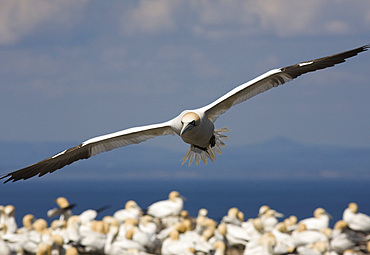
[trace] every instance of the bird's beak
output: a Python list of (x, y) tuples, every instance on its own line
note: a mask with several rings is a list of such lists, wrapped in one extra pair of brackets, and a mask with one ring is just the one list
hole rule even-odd
[(284, 217), (284, 214), (277, 212), (275, 212), (275, 216), (276, 218), (280, 218)]
[(326, 212), (326, 216), (327, 214), (329, 218), (332, 219), (334, 217), (332, 215)]
[(188, 123), (184, 123), (180, 133), (180, 137), (181, 136), (183, 135), (194, 127), (192, 124)]

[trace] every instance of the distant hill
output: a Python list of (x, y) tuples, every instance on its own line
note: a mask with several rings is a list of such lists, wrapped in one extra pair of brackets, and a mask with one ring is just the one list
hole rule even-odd
[[(130, 178), (135, 179), (160, 178), (165, 179), (174, 178), (191, 179), (212, 178), (217, 179), (226, 178), (231, 179), (235, 178), (240, 179), (287, 178), (349, 178), (370, 179), (370, 148), (349, 148), (334, 146), (308, 145), (300, 143), (284, 138), (277, 138), (264, 143), (249, 145), (242, 147), (227, 147), (223, 149), (224, 155), (219, 156), (215, 163), (209, 162), (207, 166), (202, 163), (198, 166), (194, 165), (189, 168), (186, 164), (182, 166), (180, 161), (186, 151), (180, 152), (149, 147), (144, 144), (137, 146), (131, 146), (104, 153), (90, 159), (77, 162), (43, 178), (57, 179), (80, 178), (94, 178), (105, 179)], [(3, 174), (27, 166), (77, 144), (73, 142), (57, 142), (35, 143), (11, 142), (0, 142), (0, 173)]]

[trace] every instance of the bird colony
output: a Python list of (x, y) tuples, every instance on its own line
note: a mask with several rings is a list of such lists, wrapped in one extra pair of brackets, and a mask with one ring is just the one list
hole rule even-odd
[(15, 209), (13, 205), (0, 206), (0, 255), (17, 254), (46, 254), (50, 255), (103, 254), (112, 255), (127, 254), (159, 254), (168, 255), (213, 254), (217, 255), (232, 254), (257, 255), (288, 254), (317, 255), (343, 255), (370, 254), (370, 216), (359, 212), (357, 203), (351, 203), (343, 210), (343, 218), (335, 223), (333, 229), (329, 228), (331, 216), (322, 208), (315, 209), (312, 218), (308, 218), (298, 221), (296, 216), (292, 215), (287, 217), (266, 205), (261, 206), (255, 218), (244, 219), (244, 214), (237, 207), (230, 208), (225, 216), (219, 221), (209, 218), (207, 209), (202, 208), (195, 217), (190, 216), (184, 208), (184, 198), (176, 191), (172, 191), (167, 200), (159, 201), (152, 204), (145, 210), (139, 207), (135, 201), (131, 200), (125, 203), (125, 207), (117, 211), (112, 216), (106, 216), (101, 220), (96, 220), (99, 210), (86, 210), (77, 216), (72, 213), (72, 206), (64, 196), (56, 199), (58, 207), (48, 211), (47, 215), (56, 219), (49, 226), (45, 219), (37, 219), (29, 213), (23, 217), (23, 227), (18, 227), (15, 220)]

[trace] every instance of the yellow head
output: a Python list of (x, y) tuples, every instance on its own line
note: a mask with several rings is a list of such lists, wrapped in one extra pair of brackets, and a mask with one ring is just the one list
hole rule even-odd
[(200, 124), (200, 119), (199, 115), (193, 112), (188, 112), (182, 117), (181, 122), (182, 126), (181, 130), (180, 135), (181, 136), (188, 132), (192, 130)]

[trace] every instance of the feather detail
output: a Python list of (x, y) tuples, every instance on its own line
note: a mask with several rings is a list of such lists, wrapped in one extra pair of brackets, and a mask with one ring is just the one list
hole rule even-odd
[(196, 165), (199, 165), (201, 160), (207, 165), (209, 158), (213, 163), (216, 159), (216, 154), (222, 155), (222, 152), (221, 147), (225, 147), (225, 143), (221, 140), (225, 140), (229, 138), (226, 135), (222, 134), (231, 130), (226, 128), (220, 128), (222, 129), (218, 129), (214, 130), (215, 141), (215, 145), (213, 147), (209, 145), (206, 150), (200, 148), (193, 145), (191, 145), (189, 149), (182, 159), (182, 166), (188, 159), (188, 164), (190, 167), (194, 160), (195, 158), (195, 161)]

